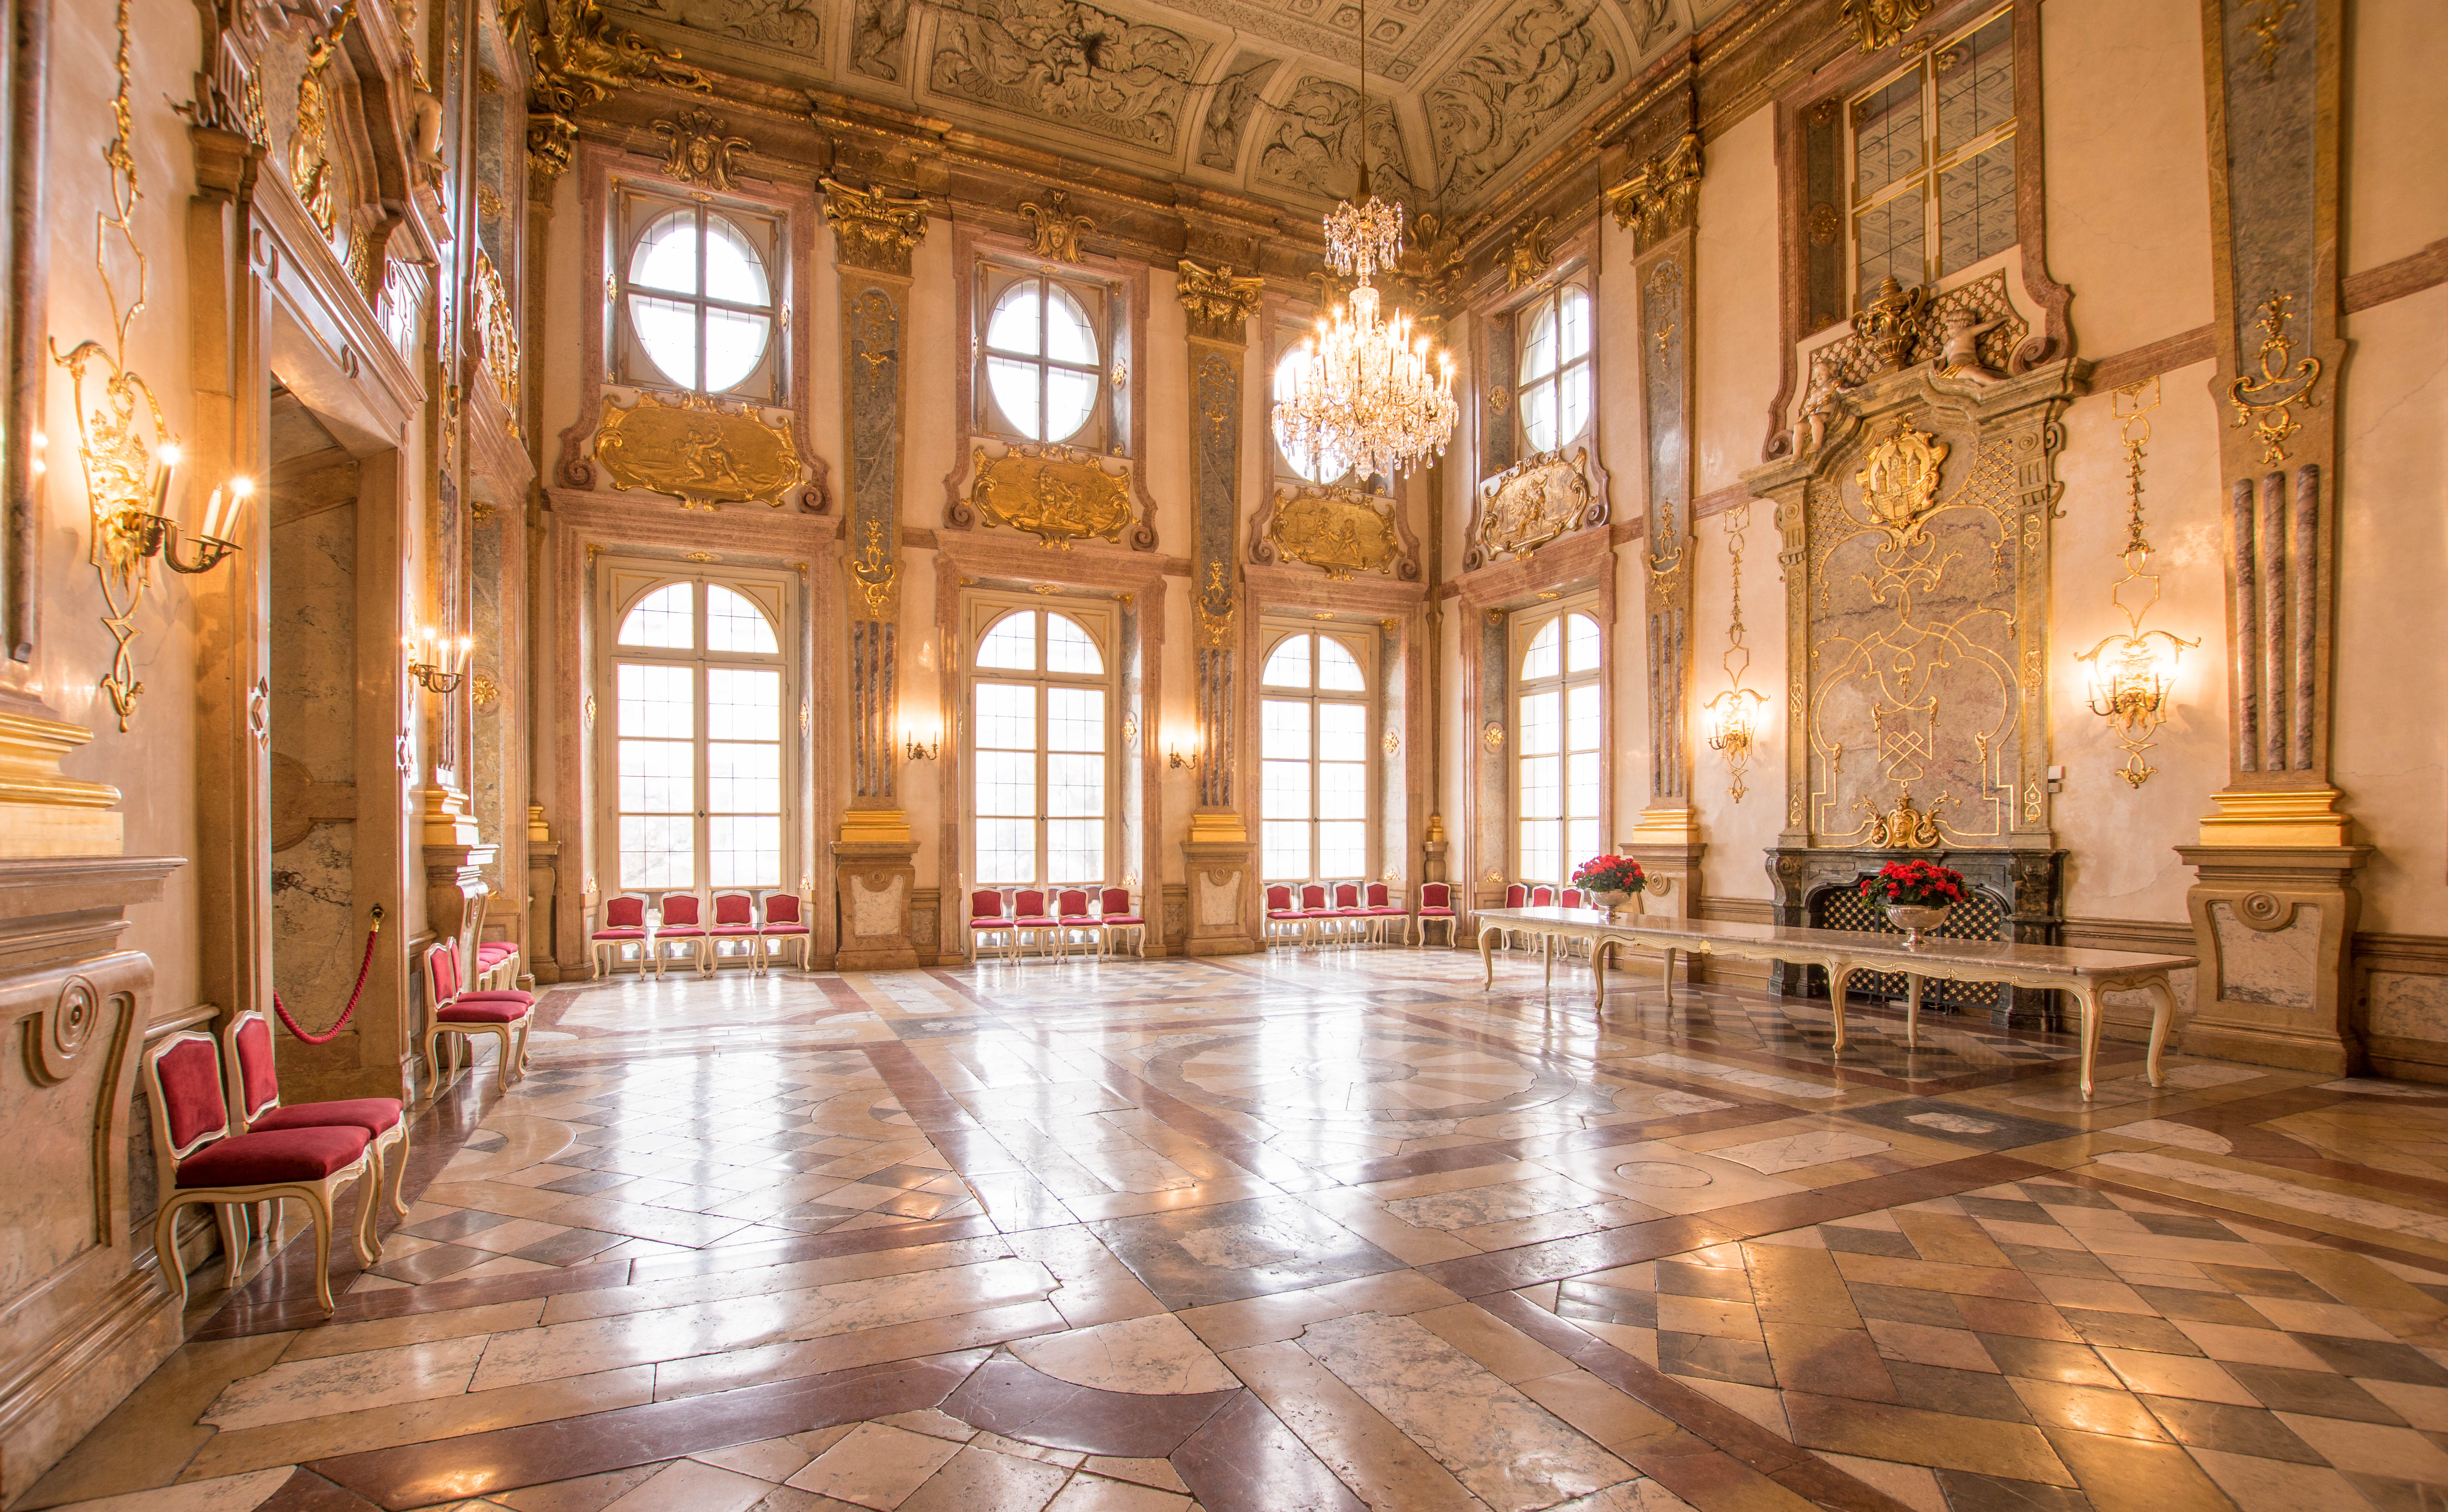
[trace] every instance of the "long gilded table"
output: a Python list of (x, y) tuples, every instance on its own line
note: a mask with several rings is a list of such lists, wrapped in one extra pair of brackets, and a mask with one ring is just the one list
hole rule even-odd
[(1907, 1044), (1916, 1046), (1922, 983), (1925, 977), (2068, 991), (2081, 1006), (2081, 1091), (2091, 1097), (2103, 993), (2114, 990), (2147, 990), (2154, 1003), (2147, 1069), (2152, 1085), (2162, 1086), (2161, 1051), (2176, 1004), (2168, 973), (2198, 966), (2196, 958), (1981, 941), (1926, 938), (1911, 947), (1893, 934), (1661, 917), (1611, 918), (1605, 909), (1549, 908), (1481, 909), (1477, 915), (1486, 986), (1493, 988), (1493, 945), (1510, 930), (1537, 936), (1546, 943), (1547, 980), (1552, 984), (1555, 942), (1578, 939), (1588, 943), (1596, 983), (1593, 1005), (1603, 1005), (1605, 958), (1629, 944), (1664, 951), (1663, 980), (1670, 1006), (1677, 954), (1692, 953), (1819, 967), (1828, 971), (1836, 1052), (1846, 1048), (1846, 997), (1851, 976), (1864, 971), (1895, 971), (1907, 977)]

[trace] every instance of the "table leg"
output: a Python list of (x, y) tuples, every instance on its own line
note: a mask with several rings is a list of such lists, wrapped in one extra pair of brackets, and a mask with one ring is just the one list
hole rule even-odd
[(1833, 1050), (1840, 1054), (1846, 1045), (1846, 1003), (1849, 988), (1849, 980), (1855, 968), (1848, 965), (1840, 963), (1829, 967), (1830, 993), (1834, 1030)]
[(1677, 952), (1675, 947), (1669, 946), (1664, 948), (1664, 964), (1662, 977), (1662, 984), (1666, 1007), (1671, 1009), (1673, 1003), (1674, 970)]
[(1504, 931), (1501, 926), (1487, 926), (1481, 929), (1479, 943), (1482, 956), (1484, 976), (1483, 990), (1492, 988), (1492, 964), (1493, 943), (1502, 937)]
[(2094, 1089), (2094, 1069), (2101, 1018), (2100, 1007), (2096, 992), (2087, 985), (2079, 985), (2072, 989), (2080, 1006), (2080, 1026), (2081, 1047), (2079, 1085), (2082, 1097), (2087, 1101), (2092, 1098)]
[(1908, 974), (1907, 1024), (1907, 1048), (1918, 1048), (1918, 1020), (1923, 990), (1923, 980), (1919, 974)]
[(2167, 978), (2163, 975), (2152, 979), (2146, 985), (2153, 999), (2154, 1006), (2146, 1072), (2151, 1085), (2160, 1087), (2166, 1085), (2161, 1062), (2164, 1043), (2177, 1007), (2176, 999)]
[(1552, 934), (1544, 934), (1540, 936), (1545, 986), (1552, 990), (1556, 936)]
[(1594, 1012), (1602, 1012), (1604, 998), (1604, 972), (1608, 954), (1616, 948), (1616, 942), (1593, 937), (1591, 944), (1591, 959), (1594, 980), (1593, 1005)]

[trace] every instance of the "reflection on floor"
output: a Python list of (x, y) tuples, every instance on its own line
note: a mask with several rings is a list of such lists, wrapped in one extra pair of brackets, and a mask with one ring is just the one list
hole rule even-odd
[(1740, 1509), (2438, 1507), (2448, 1460), (2448, 1094), (2175, 1057), (2163, 1092), (2119, 1046), (2089, 1108), (2073, 1091), (2067, 1042), (1939, 1023), (1917, 1052), (1874, 1015), (1838, 1063), (1823, 1008), (1713, 988), (1677, 997), (1623, 976), (1595, 1024), (1586, 973), (1507, 959), (1484, 994), (1475, 955), (1394, 948), (1187, 962), (1046, 963), (866, 976), (633, 980), (552, 993), (531, 1079), (504, 1095), (487, 1065), (424, 1120), (411, 1214), (324, 1322), (293, 1246), (240, 1289), (199, 1297), (192, 1342), (21, 1502), (143, 1508), (889, 1509)]

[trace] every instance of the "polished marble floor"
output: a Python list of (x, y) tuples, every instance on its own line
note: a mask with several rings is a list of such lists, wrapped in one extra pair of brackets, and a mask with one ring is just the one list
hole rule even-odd
[(1586, 971), (1501, 957), (1489, 993), (1475, 954), (1379, 947), (1202, 961), (1043, 962), (873, 975), (623, 979), (548, 994), (529, 1079), (504, 1092), (488, 1061), (421, 1117), (409, 1215), (369, 1273), (335, 1255), (336, 1317), (315, 1308), (300, 1249), (253, 1257), (238, 1290), (200, 1285), (186, 1347), (16, 1505), (214, 1512), (443, 1506), (524, 1512), (972, 1512), (1348, 1509), (1649, 1511), (2431, 1508), (2448, 1505), (2448, 1090), (2173, 1058), (2164, 1090), (2147, 1086), (2135, 1046), (2106, 1049), (2098, 1098), (2075, 1093), (2071, 1042), (1937, 1018), (1909, 1050), (1896, 1018), (1863, 1014), (1840, 1061), (1824, 1007), (1714, 987), (1676, 995), (1619, 974), (1595, 1021)]

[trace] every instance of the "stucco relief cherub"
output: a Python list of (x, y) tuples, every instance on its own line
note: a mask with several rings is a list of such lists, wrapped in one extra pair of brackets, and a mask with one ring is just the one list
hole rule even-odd
[(1940, 318), (1943, 334), (1941, 353), (1937, 361), (1940, 375), (1978, 382), (1994, 382), (1999, 375), (1984, 364), (1978, 350), (1978, 337), (2004, 323), (2003, 316), (1979, 323), (1977, 311), (1960, 305), (1947, 309)]

